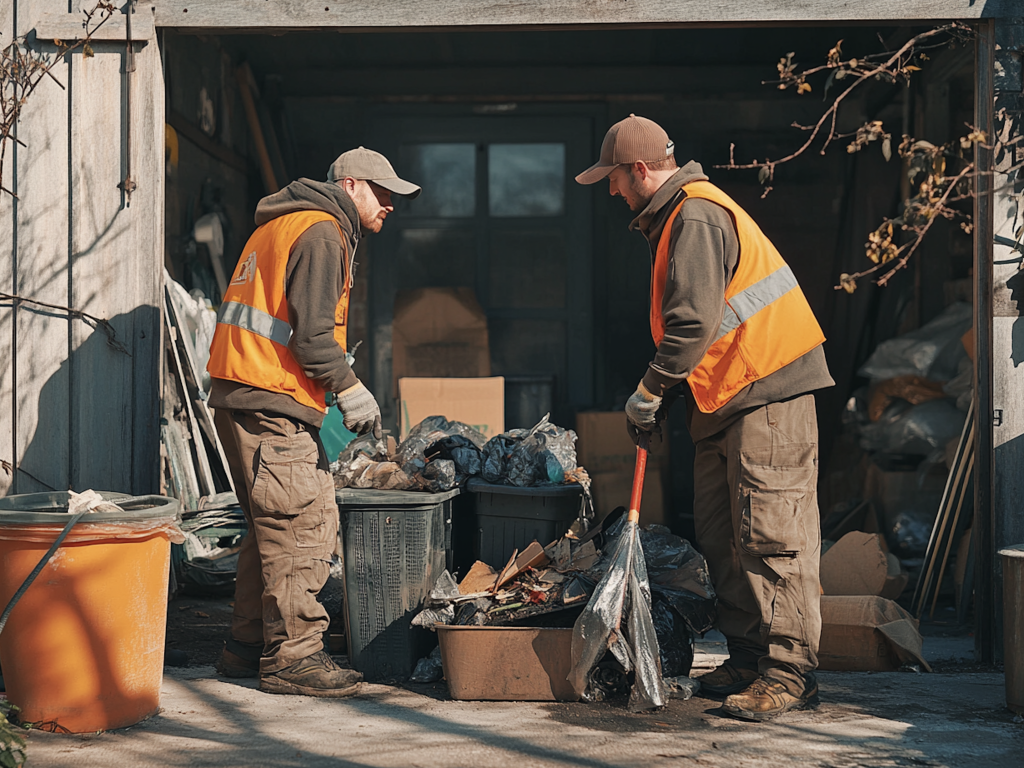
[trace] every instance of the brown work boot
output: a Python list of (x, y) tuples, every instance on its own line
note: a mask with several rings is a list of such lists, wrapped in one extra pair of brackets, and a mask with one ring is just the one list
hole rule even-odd
[(274, 673), (263, 673), (260, 679), (259, 690), (269, 693), (305, 695), (328, 698), (340, 698), (353, 695), (358, 692), (364, 675), (353, 670), (348, 670), (338, 667), (327, 653), (322, 650)]
[(764, 721), (788, 711), (817, 707), (819, 702), (817, 683), (810, 682), (811, 686), (800, 696), (793, 695), (782, 682), (768, 677), (762, 677), (754, 682), (744, 691), (728, 696), (722, 704), (722, 711), (736, 718), (753, 721)]
[(254, 678), (259, 676), (260, 659), (262, 654), (263, 647), (262, 643), (257, 644), (243, 643), (230, 637), (226, 642), (216, 666), (217, 671), (222, 675), (233, 678)]
[(742, 691), (761, 676), (758, 671), (749, 669), (736, 667), (727, 662), (725, 662), (714, 670), (698, 678), (700, 683), (700, 692), (714, 696), (725, 696)]

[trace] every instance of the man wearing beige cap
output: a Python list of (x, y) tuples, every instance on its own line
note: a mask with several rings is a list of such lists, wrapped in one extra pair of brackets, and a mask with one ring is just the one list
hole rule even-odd
[(244, 248), (221, 305), (208, 368), (213, 381), (209, 400), (248, 528), (239, 553), (232, 628), (217, 669), (228, 677), (260, 677), (260, 691), (337, 698), (357, 692), (360, 674), (338, 668), (323, 649), (322, 637), (330, 619), (316, 598), (326, 582), (337, 540), (338, 514), (328, 460), (318, 432), (331, 402), (336, 402), (350, 431), (381, 437), (380, 410), (372, 394), (355, 376), (346, 358), (349, 295), (353, 282), (356, 249), (363, 234), (379, 232), (392, 207), (391, 194), (416, 197), (421, 188), (399, 178), (384, 156), (362, 147), (344, 153), (331, 164), (326, 183), (302, 178), (259, 202), (255, 216), (256, 229)]
[(671, 403), (681, 396), (686, 399), (689, 430), (696, 447), (694, 516), (698, 543), (706, 558), (719, 601), (718, 626), (729, 642), (730, 660), (700, 680), (703, 693), (725, 697), (723, 711), (746, 720), (763, 720), (817, 703), (816, 666), (820, 627), (818, 566), (820, 538), (816, 491), (818, 437), (812, 391), (833, 385), (822, 350), (823, 334), (788, 265), (747, 213), (709, 181), (696, 161), (677, 167), (673, 143), (658, 123), (632, 114), (607, 131), (599, 162), (575, 178), (583, 185), (608, 179), (610, 194), (622, 197), (637, 215), (629, 228), (639, 230), (649, 242), (652, 262), (650, 325), (657, 351), (625, 408), (631, 436), (658, 431)]

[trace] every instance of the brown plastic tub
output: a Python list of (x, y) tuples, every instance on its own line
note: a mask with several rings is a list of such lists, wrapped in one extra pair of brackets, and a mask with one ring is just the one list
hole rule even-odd
[(437, 626), (444, 673), (452, 698), (458, 700), (525, 701), (577, 701), (579, 697), (566, 679), (570, 671), (572, 629), (546, 628), (452, 626)]

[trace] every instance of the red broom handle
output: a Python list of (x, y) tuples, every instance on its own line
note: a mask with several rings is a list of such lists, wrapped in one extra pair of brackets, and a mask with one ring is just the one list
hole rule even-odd
[(637, 451), (631, 497), (627, 521), (636, 523), (639, 519), (639, 512), (641, 503), (648, 453), (648, 440), (646, 435), (642, 435), (637, 445)]

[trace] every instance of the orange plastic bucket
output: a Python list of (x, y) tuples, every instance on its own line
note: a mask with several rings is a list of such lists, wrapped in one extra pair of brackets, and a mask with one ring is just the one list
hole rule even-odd
[[(89, 514), (77, 524), (14, 608), (0, 637), (0, 661), (8, 699), (20, 708), (19, 721), (50, 731), (81, 733), (126, 727), (158, 712), (163, 665), (171, 539), (181, 541), (178, 501), (161, 496), (136, 498), (124, 513), (106, 512)], [(4, 608), (65, 526), (68, 493), (22, 495), (0, 499), (0, 610)], [(124, 494), (102, 494), (116, 503)]]

